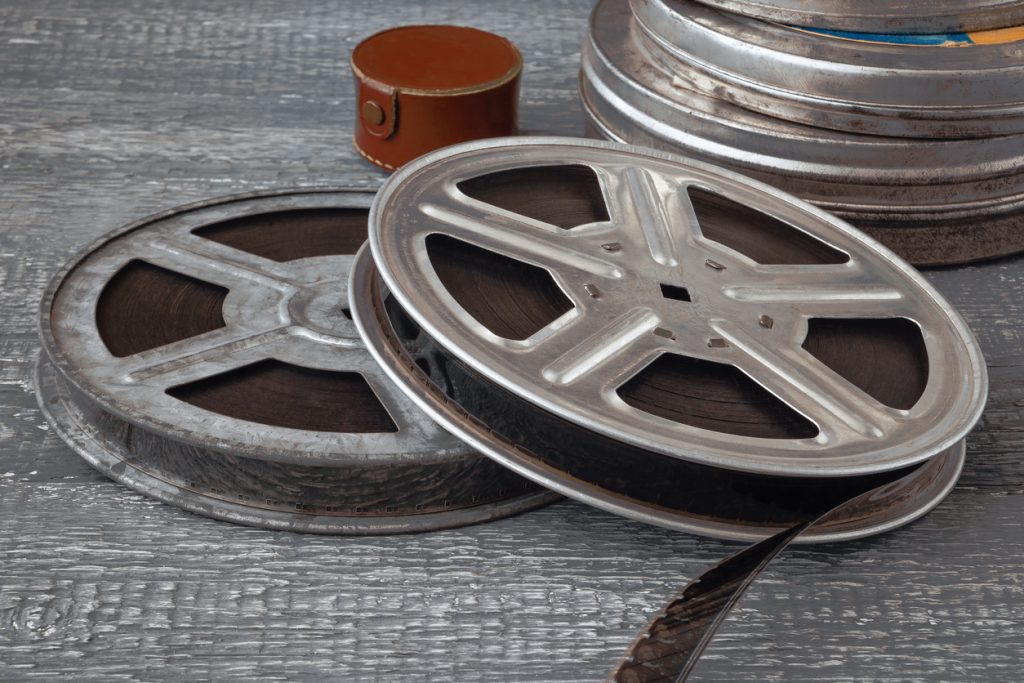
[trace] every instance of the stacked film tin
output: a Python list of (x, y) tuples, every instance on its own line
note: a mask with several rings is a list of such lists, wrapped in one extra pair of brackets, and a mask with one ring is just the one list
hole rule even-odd
[(580, 88), (590, 134), (680, 152), (751, 175), (810, 201), (854, 223), (915, 264), (932, 265), (965, 262), (1017, 253), (1024, 248), (1024, 232), (1020, 227), (1024, 189), (1019, 169), (1024, 152), (1023, 32), (1008, 25), (1021, 22), (1021, 4), (992, 2), (972, 11), (937, 5), (930, 22), (888, 2), (863, 5), (855, 16), (834, 2), (809, 3), (669, 0), (602, 0), (595, 8), (583, 50)]
[(865, 32), (912, 34), (933, 34), (937, 32), (974, 31), (997, 29), (1024, 23), (1024, 2), (1018, 0), (932, 0), (925, 4), (908, 0), (700, 0), (703, 4), (760, 19), (794, 25), (830, 29)]

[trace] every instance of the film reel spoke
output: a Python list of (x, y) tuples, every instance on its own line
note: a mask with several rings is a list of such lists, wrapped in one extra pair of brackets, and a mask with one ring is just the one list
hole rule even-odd
[(554, 357), (541, 368), (540, 373), (544, 379), (557, 385), (569, 385), (586, 378), (591, 382), (603, 377), (609, 380), (620, 378), (635, 366), (638, 347), (651, 347), (650, 334), (658, 328), (661, 318), (653, 308), (638, 306), (627, 310), (608, 322), (596, 313), (585, 313), (563, 330), (545, 339), (530, 352), (539, 356), (538, 361), (544, 363), (544, 359)]
[(557, 272), (568, 269), (583, 278), (617, 279), (622, 277), (622, 270), (613, 261), (574, 248), (571, 234), (553, 226), (492, 208), (480, 202), (467, 198), (451, 208), (439, 202), (423, 202), (418, 207), (430, 227), (424, 230), (423, 238), (433, 232), (439, 232), (488, 250), (503, 254)]
[(808, 355), (794, 348), (766, 344), (733, 322), (724, 321), (712, 321), (712, 326), (729, 345), (726, 349), (729, 360), (759, 384), (816, 424), (820, 430), (818, 441), (832, 445), (867, 439), (881, 439), (889, 435), (896, 424), (895, 413), (890, 410), (823, 367), (810, 361)]
[(345, 278), (339, 277), (339, 273), (348, 272), (352, 266), (355, 255), (332, 255), (316, 258), (305, 258), (278, 264), (288, 283), (297, 288), (303, 288), (314, 287), (328, 282), (335, 283), (338, 291), (338, 302), (345, 302), (347, 298), (347, 282)]
[(355, 254), (332, 254), (317, 258), (300, 258), (281, 262), (199, 236), (186, 230), (175, 230), (146, 241), (137, 248), (139, 256), (154, 263), (199, 279), (228, 287), (264, 288), (285, 296), (294, 295), (297, 290), (315, 285), (324, 281), (335, 281), (339, 283), (339, 300), (345, 300), (344, 279), (337, 275), (350, 269)]
[(240, 284), (263, 287), (282, 292), (292, 292), (294, 288), (286, 269), (266, 259), (187, 234), (157, 237), (143, 245), (139, 245), (138, 257), (193, 277), (227, 287)]
[[(882, 283), (857, 283), (854, 277), (844, 284), (844, 274), (833, 272), (828, 274), (810, 273), (774, 277), (766, 282), (746, 280), (732, 281), (721, 289), (723, 294), (733, 300), (774, 318), (783, 317), (787, 311), (798, 309), (805, 315), (837, 317), (913, 317), (921, 313), (920, 307), (902, 295), (898, 288)], [(785, 280), (775, 283), (771, 280)]]
[(820, 280), (838, 277), (832, 273), (821, 279), (817, 274), (811, 278), (806, 278), (806, 283), (792, 282), (801, 278), (786, 277), (789, 282), (777, 284), (768, 283), (750, 284), (733, 282), (722, 288), (723, 293), (737, 301), (754, 303), (841, 306), (853, 306), (865, 311), (892, 315), (894, 305), (898, 305), (904, 298), (896, 288), (883, 284), (858, 284), (854, 282), (836, 284)]
[(651, 259), (662, 266), (677, 267), (684, 259), (681, 251), (693, 241), (699, 230), (697, 219), (685, 193), (684, 179), (678, 177), (668, 178), (645, 169), (622, 166), (604, 168), (614, 179), (610, 188), (613, 198), (613, 213), (616, 224), (622, 227), (638, 227)]
[(288, 327), (281, 326), (267, 330), (253, 331), (229, 327), (144, 352), (138, 356), (127, 360), (123, 372), (131, 381), (140, 382), (165, 389), (270, 357), (272, 347), (290, 338)]

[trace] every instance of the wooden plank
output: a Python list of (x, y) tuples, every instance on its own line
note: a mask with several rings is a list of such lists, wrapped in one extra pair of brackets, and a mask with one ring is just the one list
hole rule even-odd
[[(7, 636), (0, 657), (7, 668), (3, 680), (47, 678), (84, 669), (84, 680), (99, 680), (120, 670), (146, 679), (282, 676), (282, 680), (332, 672), (349, 681), (374, 679), (517, 681), (597, 681), (672, 587), (735, 547), (627, 522), (571, 502), (474, 529), (380, 539), (323, 538), (231, 527), (123, 493), (114, 483), (70, 485), (55, 483), (23, 487), (0, 503), (0, 533), (5, 539), (0, 627)], [(789, 550), (743, 600), (699, 666), (697, 680), (1013, 680), (1018, 673), (1020, 601), (1024, 598), (1021, 567), (984, 559), (990, 553), (1019, 558), (1024, 541), (1005, 537), (1024, 515), (1021, 496), (980, 495), (963, 490), (927, 518), (898, 533), (847, 545)], [(74, 511), (57, 527), (47, 512), (62, 506)]]
[[(73, 252), (105, 231), (154, 211), (220, 194), (294, 185), (379, 185), (384, 175), (358, 159), (347, 143), (353, 117), (346, 54), (359, 38), (396, 23), (456, 22), (496, 31), (516, 41), (525, 57), (521, 120), (525, 132), (574, 135), (582, 129), (574, 82), (590, 0), (546, 2), (367, 2), (182, 1), (8, 0), (0, 9), (0, 413), (0, 680), (156, 681), (161, 680), (600, 681), (646, 618), (673, 590), (736, 546), (650, 528), (569, 503), (494, 524), (416, 537), (345, 539), (274, 533), (213, 522), (145, 499), (95, 474), (51, 434), (35, 405), (31, 381), (39, 297), (51, 273)], [(1024, 633), (1020, 612), (1024, 582), (1024, 338), (1024, 267), (1016, 260), (930, 272), (929, 277), (965, 314), (990, 360), (993, 393), (982, 424), (971, 438), (967, 469), (955, 493), (928, 517), (903, 530), (857, 543), (790, 550), (746, 596), (697, 669), (696, 680), (895, 681), (1017, 681)]]

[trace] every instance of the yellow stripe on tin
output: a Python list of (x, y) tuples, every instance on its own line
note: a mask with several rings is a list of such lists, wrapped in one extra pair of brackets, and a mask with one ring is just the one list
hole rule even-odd
[(966, 33), (974, 44), (1003, 44), (1020, 40), (1024, 40), (1024, 26), (1018, 26), (999, 29), (995, 29)]

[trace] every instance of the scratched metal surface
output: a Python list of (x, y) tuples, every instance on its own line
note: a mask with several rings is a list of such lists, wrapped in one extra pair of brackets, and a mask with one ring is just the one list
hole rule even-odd
[[(358, 38), (395, 23), (460, 22), (495, 31), (514, 39), (525, 55), (521, 123), (531, 133), (575, 134), (582, 124), (575, 96), (577, 52), (590, 2), (392, 2), (152, 1), (8, 0), (0, 4), (0, 625), (0, 680), (163, 681), (167, 680), (522, 681), (593, 682), (602, 679), (648, 616), (679, 586), (737, 546), (650, 528), (568, 503), (486, 526), (421, 536), (347, 539), (272, 533), (206, 520), (142, 498), (94, 473), (47, 429), (32, 396), (37, 301), (47, 278), (72, 251), (101, 233), (152, 211), (220, 194), (291, 185), (348, 184), (376, 188), (383, 176), (358, 159), (347, 143), (354, 110), (345, 57)], [(932, 272), (928, 277), (964, 312), (988, 356), (993, 391), (983, 423), (971, 437), (967, 470), (958, 488), (938, 510), (908, 528), (862, 542), (787, 551), (740, 603), (696, 670), (695, 681), (1018, 681), (1024, 637), (1024, 260)]]

